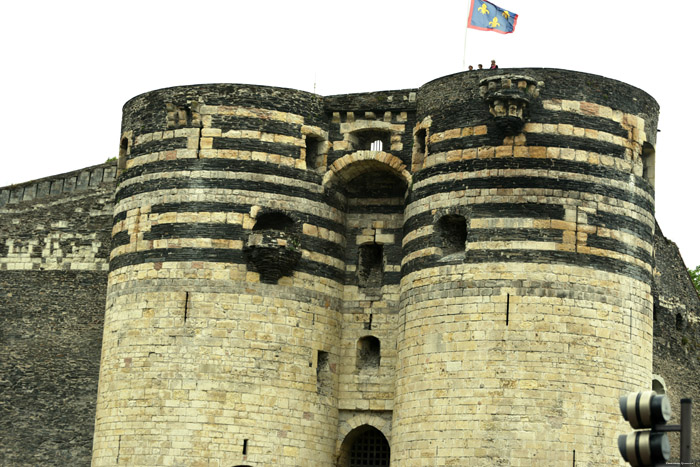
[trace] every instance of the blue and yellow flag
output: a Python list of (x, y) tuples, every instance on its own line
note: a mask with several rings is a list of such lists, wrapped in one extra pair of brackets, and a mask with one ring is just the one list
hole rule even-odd
[(472, 0), (468, 23), (468, 28), (497, 32), (503, 34), (508, 34), (514, 32), (518, 16), (517, 14), (499, 7), (487, 1), (481, 0)]

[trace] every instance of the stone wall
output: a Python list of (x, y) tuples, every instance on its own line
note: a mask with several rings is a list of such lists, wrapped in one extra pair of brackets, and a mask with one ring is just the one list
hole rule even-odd
[(0, 207), (0, 354), (0, 465), (89, 465), (90, 461), (104, 312), (112, 219), (115, 164), (111, 163), (1, 189), (2, 196), (11, 198)]
[(321, 97), (300, 91), (241, 85), (213, 85), (164, 89), (134, 98), (124, 108), (121, 164), (126, 168), (116, 190), (113, 238), (92, 465), (132, 464), (137, 465), (251, 465), (331, 465), (336, 445), (340, 282), (345, 274), (337, 245), (343, 241), (342, 212), (326, 207), (335, 199), (322, 191), (320, 173), (306, 170), (306, 138), (313, 139), (317, 164), (325, 163), (327, 133)]
[(392, 441), (395, 465), (419, 466), (426, 456), (443, 465), (495, 465), (571, 465), (609, 465), (620, 462), (616, 446), (609, 442), (625, 427), (616, 405), (620, 394), (651, 383), (652, 311), (653, 188), (643, 173), (642, 146), (654, 143), (658, 107), (652, 98), (625, 84), (589, 75), (552, 70), (510, 70), (487, 74), (462, 73), (441, 78), (423, 86), (418, 93), (418, 128), (425, 140), (425, 151), (414, 151), (412, 189), (406, 202), (396, 385)]
[[(654, 318), (654, 373), (659, 376), (659, 382), (671, 400), (674, 416), (671, 423), (680, 423), (680, 398), (691, 398), (693, 402), (693, 441), (692, 450), (694, 459), (700, 459), (700, 382), (700, 299), (688, 275), (686, 266), (675, 243), (665, 237), (658, 224), (654, 240), (655, 250), (655, 263), (654, 276), (655, 295)], [(669, 434), (672, 444), (673, 460), (678, 461), (678, 448), (679, 438), (677, 434)]]
[[(653, 219), (653, 149), (658, 107), (647, 94), (623, 83), (583, 73), (541, 69), (471, 72), (441, 78), (416, 89), (322, 97), (300, 91), (249, 85), (211, 85), (170, 88), (140, 95), (125, 104), (118, 162), (0, 189), (0, 346), (6, 358), (0, 361), (0, 463), (15, 465), (89, 465), (96, 406), (93, 464), (347, 465), (357, 441), (373, 430), (392, 447), (392, 465), (465, 465), (513, 465), (608, 464), (619, 462), (615, 439), (629, 430), (617, 410), (618, 395), (651, 385), (652, 326), (655, 373), (677, 406), (678, 397), (698, 397), (698, 304), (676, 247), (664, 237)], [(95, 404), (104, 315), (100, 396)]]
[(111, 220), (113, 207), (112, 201), (116, 169), (116, 163), (108, 163), (81, 170), (0, 189), (0, 222), (3, 227), (0, 233), (0, 270), (83, 270), (108, 271)]
[(13, 466), (88, 466), (90, 462), (101, 345), (107, 273), (99, 271), (0, 271), (0, 420), (0, 465)]

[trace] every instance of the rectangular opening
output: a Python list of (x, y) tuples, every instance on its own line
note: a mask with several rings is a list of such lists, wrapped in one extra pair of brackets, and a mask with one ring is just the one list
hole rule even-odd
[(381, 287), (383, 276), (383, 245), (375, 243), (360, 245), (359, 249), (357, 273), (359, 287)]
[(317, 393), (321, 394), (330, 395), (332, 380), (329, 361), (329, 355), (327, 351), (318, 350), (317, 355), (317, 366), (316, 370), (317, 382)]

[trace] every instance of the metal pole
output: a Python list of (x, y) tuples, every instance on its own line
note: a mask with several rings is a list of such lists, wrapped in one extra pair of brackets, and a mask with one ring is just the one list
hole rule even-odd
[(465, 26), (464, 42), (463, 55), (463, 62), (462, 66), (464, 72), (467, 68), (466, 64), (466, 60), (467, 40), (467, 36), (468, 24), (466, 28)]
[(681, 419), (680, 452), (680, 460), (682, 464), (690, 464), (691, 460), (691, 443), (692, 437), (691, 433), (692, 427), (692, 413), (691, 409), (692, 405), (692, 399), (684, 398), (681, 401), (681, 414), (680, 419)]

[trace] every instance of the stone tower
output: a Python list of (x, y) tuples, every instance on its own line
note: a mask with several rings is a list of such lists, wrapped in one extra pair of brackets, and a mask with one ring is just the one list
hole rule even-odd
[(615, 436), (625, 429), (616, 407), (619, 395), (651, 384), (652, 334), (651, 262), (654, 225), (653, 169), (658, 105), (650, 96), (629, 85), (594, 75), (549, 69), (511, 69), (462, 73), (440, 78), (417, 89), (325, 97), (288, 89), (228, 84), (179, 87), (150, 92), (129, 100), (124, 109), (93, 456), (93, 464), (253, 466), (285, 465), (352, 466), (362, 457), (397, 466), (446, 465), (606, 465), (619, 463)]

